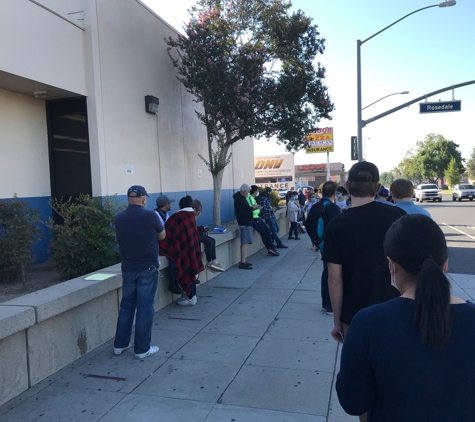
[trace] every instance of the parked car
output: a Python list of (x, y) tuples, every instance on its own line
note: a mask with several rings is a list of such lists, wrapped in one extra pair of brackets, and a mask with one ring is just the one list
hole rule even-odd
[(302, 189), (303, 192), (303, 189), (307, 189), (307, 191), (310, 190), (314, 190), (316, 189), (312, 186), (308, 185), (301, 185), (303, 186), (298, 186), (297, 189)]
[(468, 199), (472, 202), (475, 197), (475, 186), (468, 184), (456, 184), (453, 190), (452, 197), (453, 202), (455, 200), (462, 201), (462, 199)]
[(423, 201), (428, 200), (436, 201), (441, 202), (442, 200), (442, 195), (440, 189), (434, 184), (421, 184), (416, 187), (415, 192), (415, 200), (422, 203)]
[(280, 189), (278, 195), (280, 199), (285, 199), (288, 192), (289, 191), (285, 189), (281, 189), (281, 191)]

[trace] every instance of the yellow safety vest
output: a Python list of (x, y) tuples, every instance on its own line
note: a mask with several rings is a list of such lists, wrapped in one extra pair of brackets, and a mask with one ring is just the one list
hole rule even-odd
[[(257, 204), (256, 200), (255, 199), (252, 195), (249, 195), (246, 199), (251, 207), (255, 204)], [(257, 208), (253, 210), (253, 218), (255, 219), (259, 218), (260, 210)]]

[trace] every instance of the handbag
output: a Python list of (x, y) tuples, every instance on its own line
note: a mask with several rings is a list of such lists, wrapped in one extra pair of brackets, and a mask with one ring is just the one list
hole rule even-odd
[(174, 294), (179, 295), (185, 294), (184, 293), (184, 291), (178, 283), (177, 279), (174, 280), (169, 282), (168, 287), (168, 291), (169, 291)]

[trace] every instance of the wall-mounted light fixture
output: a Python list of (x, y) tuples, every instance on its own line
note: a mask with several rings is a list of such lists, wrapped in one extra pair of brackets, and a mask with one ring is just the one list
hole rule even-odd
[(147, 95), (146, 97), (145, 95), (145, 112), (153, 114), (157, 114), (159, 109), (159, 98), (156, 97), (151, 95)]

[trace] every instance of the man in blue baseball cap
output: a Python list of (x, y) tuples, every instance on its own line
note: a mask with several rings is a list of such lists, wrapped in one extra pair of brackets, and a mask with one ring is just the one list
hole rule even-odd
[(129, 348), (134, 317), (136, 315), (134, 346), (135, 358), (142, 359), (158, 352), (158, 346), (151, 346), (151, 332), (154, 313), (154, 303), (158, 282), (159, 256), (159, 241), (165, 239), (165, 230), (156, 213), (145, 209), (148, 194), (143, 186), (135, 185), (127, 190), (128, 206), (125, 210), (117, 214), (115, 218), (115, 229), (121, 260), (123, 292), (118, 319), (113, 351), (114, 355), (119, 355)]

